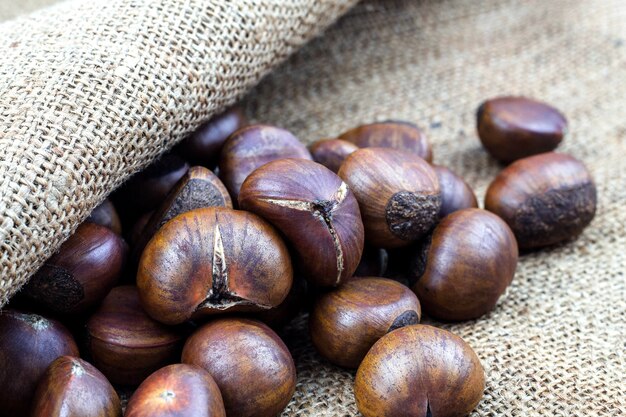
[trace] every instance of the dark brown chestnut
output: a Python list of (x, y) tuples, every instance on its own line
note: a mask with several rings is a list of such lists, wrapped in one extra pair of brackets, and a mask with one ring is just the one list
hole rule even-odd
[(346, 182), (358, 201), (365, 229), (365, 238), (371, 245), (386, 248), (405, 246), (425, 235), (437, 223), (441, 204), (441, 195), (436, 173), (427, 162), (413, 153), (403, 152), (394, 149), (378, 148), (365, 148), (356, 151), (346, 158), (340, 169), (338, 175)]
[(352, 276), (359, 262), (363, 248), (363, 226), (357, 201), (348, 186), (334, 173), (320, 164), (305, 159), (281, 159), (266, 164), (253, 172), (243, 184), (239, 198), (239, 206), (243, 209), (253, 212), (268, 220), (284, 234), (296, 250), (301, 271), (307, 280), (319, 286), (335, 286)]
[(335, 173), (338, 172), (340, 166), (348, 155), (360, 148), (353, 143), (339, 139), (323, 139), (313, 143), (309, 148), (314, 161), (323, 165)]
[(222, 394), (227, 415), (231, 417), (274, 417), (285, 408), (295, 391), (296, 373), (294, 362), (285, 344), (269, 327), (258, 321), (240, 318), (225, 318), (213, 321), (200, 328), (187, 340), (182, 353), (182, 362), (201, 366), (213, 376)]
[(265, 310), (279, 305), (286, 298), (292, 283), (293, 271), (287, 248), (281, 238), (272, 226), (254, 214), (225, 208), (212, 207), (193, 210), (176, 217), (164, 225), (147, 245), (140, 260), (137, 281), (143, 307), (155, 319), (167, 324), (175, 324), (215, 313)]
[(556, 153), (545, 153), (516, 161), (501, 172), (490, 185), (486, 193), (485, 208), (501, 217), (512, 228), (521, 249), (531, 249), (555, 244), (579, 235), (595, 216), (597, 201), (597, 194), (595, 185), (591, 175), (582, 162), (568, 155)]
[(298, 315), (303, 309), (307, 302), (307, 283), (303, 278), (294, 276), (293, 283), (289, 292), (284, 300), (277, 306), (267, 310), (251, 313), (251, 316), (263, 322), (274, 329), (280, 329), (286, 325)]
[(412, 287), (417, 294), (424, 310), (430, 316), (445, 320), (467, 320), (476, 318), (494, 309), (499, 298), (511, 282), (515, 273), (518, 257), (518, 247), (514, 236), (507, 224), (497, 216), (485, 210), (471, 208), (457, 211), (444, 218), (434, 230), (431, 238), (427, 239), (418, 247), (413, 260), (413, 279), (418, 280)]
[(265, 125), (252, 125), (238, 130), (229, 137), (222, 150), (219, 165), (219, 176), (235, 201), (237, 201), (241, 186), (249, 174), (261, 166), (271, 161), (286, 158), (300, 158), (309, 160), (313, 159), (306, 147), (289, 131), (277, 127)]
[(173, 364), (165, 367), (153, 373), (139, 386), (130, 399), (124, 417), (226, 417), (223, 400), (218, 387), (211, 375), (199, 366), (183, 364)]
[(331, 362), (342, 367), (356, 368), (376, 341), (387, 333), (404, 326), (419, 323), (421, 312), (419, 301), (411, 290), (398, 282), (386, 278), (365, 277), (363, 278), (353, 278), (336, 289), (321, 295), (315, 303), (309, 321), (310, 334), (313, 344), (319, 353)]
[(390, 148), (405, 152), (408, 151), (414, 153), (429, 162), (432, 162), (432, 151), (431, 146), (425, 134), (414, 124), (404, 121), (387, 121), (377, 123), (367, 124), (354, 128), (343, 133), (338, 138), (355, 144), (360, 148), (378, 147), (383, 148)]
[(0, 416), (7, 417), (26, 416), (32, 404), (32, 400), (38, 383), (49, 365), (60, 356), (66, 355), (79, 356), (78, 348), (69, 331), (60, 323), (54, 320), (48, 319), (36, 314), (29, 314), (11, 310), (0, 311), (0, 388)]
[(216, 166), (218, 162), (220, 153), (226, 139), (237, 130), (249, 124), (241, 107), (233, 107), (214, 117), (198, 128), (192, 135), (180, 142), (174, 150), (191, 164), (200, 165), (208, 168), (212, 168)]
[(31, 278), (24, 288), (24, 293), (28, 298), (54, 312), (65, 314), (77, 314), (82, 313), (96, 306), (106, 295), (118, 280), (122, 272), (127, 257), (128, 247), (121, 237), (106, 227), (93, 223), (82, 223), (75, 232), (61, 247)]
[(143, 235), (143, 231), (147, 224), (150, 220), (155, 211), (154, 209), (150, 211), (143, 214), (137, 219), (133, 225), (130, 233), (128, 236), (128, 240), (132, 248), (134, 248), (142, 237)]
[(102, 203), (95, 208), (93, 210), (89, 216), (85, 221), (87, 222), (94, 223), (104, 226), (115, 232), (116, 234), (121, 235), (122, 233), (122, 227), (120, 218), (114, 205), (109, 199), (105, 199)]
[(376, 342), (360, 365), (356, 375), (354, 389), (357, 406), (364, 417), (393, 417), (402, 416), (425, 417), (462, 417), (470, 413), (481, 400), (485, 386), (485, 375), (479, 359), (470, 346), (459, 337), (445, 330), (419, 324), (404, 327), (389, 333)]
[(449, 169), (445, 167), (432, 165), (437, 175), (441, 191), (441, 208), (439, 214), (440, 217), (444, 217), (455, 211), (466, 208), (478, 208), (478, 203), (476, 197), (472, 189), (464, 180)]
[(135, 386), (142, 382), (147, 376), (164, 365), (174, 362), (179, 352), (185, 335), (181, 329), (168, 327), (150, 318), (141, 307), (137, 290), (134, 286), (121, 286), (113, 289), (104, 300), (98, 310), (90, 318), (86, 325), (88, 351), (95, 366), (112, 382), (116, 384)]
[(79, 358), (70, 356), (63, 356), (56, 359), (47, 369), (39, 383), (34, 398), (31, 417), (65, 417), (69, 416), (92, 417), (122, 417), (122, 410), (120, 400), (115, 390), (101, 372), (97, 370), (94, 366)]
[(497, 159), (505, 163), (533, 155), (553, 151), (560, 143), (567, 130), (567, 121), (563, 114), (553, 107), (545, 103), (528, 98), (520, 97), (505, 96), (488, 100), (481, 104), (477, 112), (477, 128), (479, 137), (486, 150)]
[(387, 270), (389, 257), (388, 256), (388, 252), (384, 249), (374, 247), (370, 245), (365, 245), (361, 259), (354, 273), (355, 276), (359, 277), (370, 276), (383, 277)]

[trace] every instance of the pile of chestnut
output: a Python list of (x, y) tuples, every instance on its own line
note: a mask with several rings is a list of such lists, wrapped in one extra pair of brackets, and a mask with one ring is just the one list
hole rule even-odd
[(130, 387), (134, 392), (125, 408), (125, 416), (276, 416), (288, 405), (296, 387), (296, 368), (290, 352), (278, 334), (298, 314), (307, 309), (311, 341), (323, 359), (342, 367), (357, 369), (354, 388), (357, 407), (364, 416), (464, 416), (482, 399), (486, 377), (477, 355), (467, 343), (448, 331), (419, 323), (423, 313), (441, 321), (473, 320), (493, 310), (514, 277), (519, 253), (575, 238), (591, 221), (596, 210), (596, 188), (584, 164), (568, 155), (550, 152), (562, 141), (567, 123), (561, 113), (546, 104), (520, 97), (502, 97), (484, 102), (478, 110), (478, 134), (486, 149), (506, 166), (486, 192), (485, 209), (480, 209), (471, 186), (447, 168), (432, 164), (432, 148), (422, 131), (413, 124), (396, 121), (368, 124), (306, 147), (290, 131), (267, 125), (249, 125), (240, 111), (234, 108), (214, 118), (154, 164), (133, 177), (93, 212), (0, 315), (0, 416), (122, 416), (122, 405), (115, 388)]

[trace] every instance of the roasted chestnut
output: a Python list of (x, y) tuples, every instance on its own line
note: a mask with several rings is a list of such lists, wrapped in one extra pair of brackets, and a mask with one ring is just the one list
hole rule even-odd
[(365, 229), (365, 238), (371, 245), (386, 248), (405, 246), (425, 235), (437, 223), (441, 204), (441, 194), (436, 174), (429, 164), (415, 154), (384, 148), (365, 148), (356, 151), (347, 157), (337, 174), (346, 182), (358, 201)]
[(352, 279), (337, 288), (320, 296), (315, 303), (309, 319), (309, 325), (312, 342), (319, 353), (331, 362), (343, 367), (356, 368), (376, 341), (387, 333), (404, 326), (418, 323), (421, 315), (420, 303), (414, 293), (407, 287), (395, 281), (383, 278), (366, 277)]
[(300, 158), (311, 160), (311, 155), (305, 146), (292, 134), (288, 131), (277, 127), (265, 125), (252, 125), (238, 130), (229, 137), (222, 150), (219, 165), (219, 175), (234, 200), (237, 201), (241, 186), (249, 174), (259, 167), (271, 161), (284, 158)]
[(462, 417), (470, 413), (481, 400), (485, 386), (485, 378), (484, 371), (477, 356), (470, 346), (459, 337), (445, 330), (418, 324), (403, 327), (389, 333), (378, 340), (367, 354), (358, 369), (355, 380), (354, 389), (357, 406), (364, 417), (390, 417), (403, 416), (426, 417)]
[(182, 353), (182, 362), (201, 366), (211, 374), (219, 387), (223, 397), (226, 413), (230, 417), (273, 417), (284, 409), (294, 394), (296, 381), (296, 372), (293, 360), (287, 348), (280, 338), (266, 325), (258, 321), (240, 318), (226, 318), (213, 321), (200, 328), (187, 340)]
[(353, 143), (339, 139), (325, 139), (314, 142), (309, 148), (314, 161), (319, 163), (336, 173), (347, 156), (358, 149), (360, 148)]
[(120, 236), (122, 233), (122, 227), (120, 218), (114, 205), (109, 199), (105, 199), (102, 203), (95, 208), (93, 210), (89, 216), (85, 221), (87, 222), (94, 223), (107, 227)]
[(69, 239), (61, 245), (59, 251), (46, 261), (42, 267), (31, 277), (24, 289), (24, 295), (35, 302), (52, 311), (64, 314), (76, 314), (85, 312), (98, 304), (106, 295), (116, 283), (122, 272), (127, 257), (128, 247), (121, 237), (106, 227), (93, 223), (82, 223)]
[(139, 386), (130, 399), (125, 412), (125, 417), (226, 417), (223, 400), (218, 387), (211, 375), (199, 366), (183, 364), (173, 364), (165, 367), (153, 373)]
[(440, 217), (444, 217), (455, 211), (466, 208), (478, 208), (478, 203), (475, 194), (471, 188), (462, 178), (458, 176), (449, 169), (445, 167), (432, 165), (437, 175), (441, 191), (441, 208), (439, 214)]
[(0, 388), (0, 416), (6, 417), (27, 416), (32, 404), (32, 400), (38, 383), (49, 365), (60, 356), (66, 355), (79, 356), (78, 348), (69, 331), (60, 323), (54, 320), (48, 319), (36, 314), (29, 314), (11, 310), (0, 311)]
[(560, 143), (567, 130), (567, 120), (557, 109), (545, 103), (528, 98), (506, 96), (484, 101), (477, 110), (477, 126), (479, 138), (487, 151), (498, 160), (505, 163), (533, 155), (553, 151)]
[(261, 311), (277, 306), (286, 298), (292, 283), (293, 271), (288, 251), (280, 236), (272, 226), (254, 214), (225, 208), (212, 207), (193, 210), (179, 215), (164, 225), (147, 245), (140, 260), (137, 281), (143, 307), (154, 319), (167, 324), (176, 324), (207, 315), (225, 312), (250, 311)]
[(70, 416), (93, 417), (122, 417), (122, 411), (120, 400), (115, 390), (101, 372), (92, 365), (80, 358), (69, 356), (63, 356), (56, 359), (47, 369), (39, 383), (34, 398), (31, 417), (63, 417)]
[(277, 227), (287, 238), (296, 250), (301, 271), (306, 279), (320, 286), (335, 286), (352, 276), (359, 262), (363, 248), (363, 224), (361, 220), (358, 203), (348, 186), (335, 174), (325, 167), (312, 161), (301, 159), (281, 159), (266, 164), (252, 173), (243, 184), (239, 198), (239, 206), (243, 209), (256, 213)]
[(579, 235), (595, 216), (597, 200), (596, 187), (590, 174), (582, 162), (568, 155), (556, 153), (545, 153), (516, 161), (501, 172), (490, 185), (486, 193), (485, 208), (501, 217), (512, 228), (521, 249), (530, 249), (555, 244)]
[(175, 361), (185, 335), (181, 329), (168, 327), (150, 318), (140, 306), (137, 290), (134, 286), (121, 286), (113, 289), (104, 300), (99, 308), (89, 319), (86, 326), (88, 351), (95, 366), (112, 382), (116, 384), (135, 386), (142, 382), (146, 377), (159, 368)]

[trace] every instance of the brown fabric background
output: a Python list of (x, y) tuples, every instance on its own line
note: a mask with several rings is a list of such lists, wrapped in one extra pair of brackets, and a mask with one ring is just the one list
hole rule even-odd
[[(335, 134), (358, 123), (401, 117), (422, 124), (434, 144), (435, 162), (449, 166), (476, 188), (479, 199), (500, 167), (483, 152), (474, 132), (474, 110), (483, 98), (501, 94), (524, 94), (547, 100), (563, 110), (570, 120), (570, 133), (560, 149), (585, 161), (597, 181), (600, 206), (595, 220), (579, 239), (560, 246), (521, 257), (516, 279), (494, 312), (477, 321), (443, 325), (466, 339), (478, 353), (487, 372), (487, 391), (474, 416), (626, 416), (626, 210), (626, 116), (626, 3), (620, 0), (553, 1), (479, 0), (404, 1), (380, 0), (361, 3), (321, 38), (312, 42), (267, 78), (246, 99), (247, 112), (256, 120), (283, 125), (308, 142)], [(353, 373), (336, 368), (321, 360), (309, 345), (304, 317), (287, 330), (287, 337), (299, 367), (298, 391), (283, 416), (358, 416), (352, 392)]]

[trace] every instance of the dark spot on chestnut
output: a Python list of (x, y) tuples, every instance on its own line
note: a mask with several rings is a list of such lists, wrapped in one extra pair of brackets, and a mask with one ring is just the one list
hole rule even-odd
[(423, 235), (432, 228), (432, 219), (437, 217), (441, 204), (441, 199), (440, 195), (426, 195), (405, 191), (401, 191), (393, 195), (386, 207), (386, 219), (390, 229), (394, 235), (404, 240), (412, 241), (416, 235)]
[(388, 332), (395, 330), (408, 325), (419, 324), (419, 317), (416, 311), (412, 310), (407, 310), (397, 317), (389, 328)]

